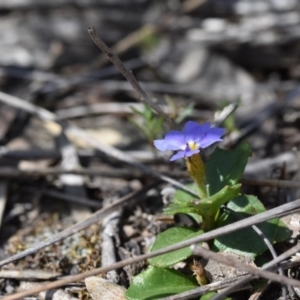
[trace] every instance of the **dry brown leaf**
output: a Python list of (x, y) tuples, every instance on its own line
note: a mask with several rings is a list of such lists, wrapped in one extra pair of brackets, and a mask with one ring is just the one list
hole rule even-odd
[(89, 277), (85, 279), (85, 284), (93, 300), (124, 300), (126, 299), (124, 295), (125, 293), (125, 288), (122, 287), (116, 284), (110, 282), (102, 278), (101, 278), (94, 276), (93, 277)]

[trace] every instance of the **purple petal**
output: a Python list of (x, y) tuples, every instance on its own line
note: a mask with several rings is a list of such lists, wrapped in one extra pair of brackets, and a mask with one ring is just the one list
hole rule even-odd
[(165, 135), (165, 139), (168, 140), (174, 140), (184, 142), (184, 135), (181, 131), (177, 131), (173, 130), (174, 131), (171, 131)]
[(170, 131), (167, 135), (166, 133), (165, 139), (158, 140), (154, 140), (154, 144), (157, 149), (161, 151), (172, 150), (181, 150), (185, 149), (186, 145), (183, 133), (179, 131)]
[(181, 150), (185, 149), (186, 145), (186, 144), (183, 133), (179, 131), (170, 131), (170, 132), (166, 134), (165, 139), (168, 143), (170, 146), (169, 150), (177, 150), (181, 149)]
[[(165, 135), (165, 139), (155, 140), (154, 143), (155, 147), (159, 150), (163, 151), (170, 150), (174, 151), (179, 150), (176, 154), (172, 156), (170, 160), (173, 161), (182, 158), (191, 156), (200, 152), (200, 148), (205, 148), (218, 141), (222, 141), (221, 137), (225, 134), (225, 130), (221, 128), (211, 128), (211, 123), (207, 122), (201, 125), (197, 123), (192, 121), (188, 121), (183, 128), (183, 132), (177, 131), (171, 131)], [(194, 143), (194, 145), (190, 144), (190, 148), (187, 143)], [(192, 146), (193, 150), (190, 149)]]
[(185, 156), (185, 151), (179, 151), (177, 154), (173, 155), (170, 159), (170, 161), (173, 161), (178, 159), (186, 157)]
[(186, 157), (190, 157), (194, 155), (195, 154), (199, 153), (201, 151), (198, 149), (194, 149), (196, 150), (190, 150), (186, 151), (185, 156)]
[(185, 124), (183, 131), (185, 135), (185, 140), (187, 143), (192, 141), (196, 142), (198, 141), (205, 136), (205, 135), (210, 129), (211, 124), (208, 122), (201, 125), (195, 122), (190, 121)]
[(167, 142), (163, 139), (159, 139), (161, 140), (155, 140), (153, 141), (154, 145), (157, 149), (161, 151), (164, 151), (168, 150), (169, 145), (168, 142)]
[(200, 141), (200, 146), (201, 148), (205, 148), (216, 142), (222, 141), (221, 136), (223, 136), (225, 132), (225, 129), (221, 128), (211, 128), (207, 133), (205, 137), (203, 137)]
[(183, 131), (184, 134), (186, 134), (190, 132), (193, 132), (196, 128), (200, 126), (198, 123), (192, 121), (188, 121), (184, 126), (182, 131)]
[(185, 125), (183, 129), (183, 131), (185, 134), (188, 133), (193, 132), (200, 129), (206, 131), (211, 127), (211, 124), (208, 122), (201, 124), (201, 125), (196, 122), (190, 121), (188, 121)]

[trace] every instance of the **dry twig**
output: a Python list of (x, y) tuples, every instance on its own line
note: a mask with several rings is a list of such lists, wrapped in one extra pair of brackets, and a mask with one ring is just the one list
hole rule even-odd
[(139, 99), (147, 104), (160, 115), (165, 118), (165, 119), (169, 124), (171, 128), (176, 128), (176, 124), (174, 123), (173, 119), (162, 110), (160, 106), (153, 102), (144, 91), (139, 84), (132, 73), (127, 69), (123, 63), (116, 54), (114, 54), (111, 50), (102, 40), (97, 34), (94, 27), (89, 27), (88, 32), (96, 45), (105, 53), (110, 60), (117, 68), (126, 79), (130, 83), (132, 87), (137, 93), (139, 95)]
[[(169, 252), (188, 246), (213, 239), (219, 236), (239, 230), (252, 225), (260, 223), (273, 218), (285, 216), (294, 212), (300, 210), (300, 198), (290, 203), (285, 204), (265, 212), (211, 231), (200, 236), (183, 241), (174, 245), (169, 246), (153, 252), (118, 262), (110, 266), (99, 268), (80, 274), (70, 276), (52, 283), (45, 284), (28, 291), (12, 295), (4, 298), (4, 300), (14, 300), (34, 294), (44, 290), (55, 288), (77, 281), (82, 280), (85, 278), (116, 269)], [(79, 231), (78, 228), (83, 229), (92, 224), (91, 219), (95, 222), (99, 220), (100, 216), (107, 215), (107, 213), (115, 210), (120, 205), (121, 205), (119, 200), (118, 202), (114, 204), (108, 209), (101, 210), (95, 214), (90, 219), (69, 228), (58, 235), (55, 240), (50, 240), (42, 242), (35, 246), (35, 250), (29, 249), (0, 262), (0, 267), (10, 262), (14, 261), (32, 253), (62, 239), (61, 236), (65, 237), (66, 233), (69, 235), (73, 233), (73, 230)], [(281, 276), (280, 277), (276, 277), (276, 279), (291, 285), (300, 286), (300, 281)], [(276, 263), (280, 262), (277, 257)]]

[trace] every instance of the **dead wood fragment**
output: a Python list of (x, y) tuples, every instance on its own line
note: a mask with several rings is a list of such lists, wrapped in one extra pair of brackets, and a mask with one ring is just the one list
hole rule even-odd
[[(120, 246), (119, 228), (119, 224), (121, 217), (123, 213), (123, 207), (119, 207), (114, 211), (103, 218), (102, 225), (102, 231), (101, 238), (102, 236), (101, 251), (101, 263), (102, 267), (111, 265), (117, 262), (117, 258), (116, 256), (117, 250)], [(107, 273), (105, 277), (108, 281), (117, 284), (119, 281), (119, 276), (116, 270), (112, 270)], [(119, 196), (125, 193), (121, 190), (118, 194), (110, 198), (105, 199), (103, 203), (104, 207), (108, 206), (119, 200), (118, 199), (118, 195)], [(129, 187), (127, 192), (126, 189), (126, 194), (130, 189)]]
[[(60, 132), (56, 138), (59, 148), (61, 152), (62, 159), (61, 164), (62, 169), (79, 169), (80, 165), (75, 146), (70, 143), (64, 133)], [(81, 198), (87, 198), (85, 187), (85, 182), (83, 176), (78, 174), (77, 175), (73, 174), (63, 174), (59, 176), (64, 188), (67, 195), (75, 196)], [(72, 209), (72, 214), (76, 223), (87, 218), (91, 213), (90, 209), (86, 206), (74, 204), (71, 209)]]
[(0, 270), (0, 278), (4, 278), (23, 279), (28, 279), (43, 280), (47, 280), (59, 277), (61, 276), (61, 273), (55, 272), (48, 272), (40, 270), (22, 269), (24, 270), (14, 270), (10, 269), (8, 270)]

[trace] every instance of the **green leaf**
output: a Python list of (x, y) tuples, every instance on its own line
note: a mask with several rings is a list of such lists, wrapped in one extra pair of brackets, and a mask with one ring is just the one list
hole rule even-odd
[(130, 300), (146, 300), (159, 299), (166, 296), (183, 292), (196, 288), (198, 285), (195, 278), (185, 275), (173, 269), (161, 268), (153, 266), (150, 266), (147, 270), (134, 277), (131, 285), (128, 289), (125, 294), (126, 298)]
[(215, 152), (212, 155), (209, 161), (207, 162), (205, 167), (206, 171), (206, 178), (208, 193), (209, 195), (213, 195), (227, 185), (233, 185), (237, 183), (241, 178), (251, 152), (249, 145), (245, 143), (240, 145), (240, 146), (233, 150), (225, 150), (217, 148)]
[[(171, 215), (173, 215), (177, 213), (196, 213), (195, 206), (194, 207), (193, 202), (196, 198), (189, 193), (181, 190), (177, 190), (174, 195), (173, 201), (168, 207), (164, 209), (164, 214)], [(192, 183), (193, 184), (187, 184), (186, 187), (195, 192), (198, 193), (198, 188), (196, 184)]]
[(202, 223), (201, 228), (205, 231), (209, 231), (216, 228), (216, 222), (221, 206), (229, 201), (239, 195), (240, 188), (241, 184), (237, 184), (232, 186), (226, 186), (218, 192), (210, 197), (200, 200), (197, 206), (198, 212), (202, 217)]
[[(196, 198), (189, 193), (185, 191), (181, 190), (177, 190), (174, 195), (174, 197), (173, 202), (175, 203), (184, 205), (186, 202), (190, 202), (192, 200)], [(192, 184), (186, 184), (185, 186), (191, 190), (198, 194), (198, 188), (196, 184), (194, 183), (190, 183)]]
[(163, 126), (164, 119), (162, 117), (158, 117), (154, 118), (154, 116), (152, 119), (148, 121), (148, 124), (145, 124), (148, 126), (149, 136), (152, 140), (161, 133)]
[[(208, 300), (212, 298), (213, 297), (219, 293), (212, 291), (210, 292), (209, 292), (204, 295), (199, 299), (201, 300)], [(230, 300), (233, 298), (229, 298), (228, 297), (224, 298), (224, 300)]]
[(173, 215), (177, 213), (181, 213), (190, 214), (190, 213), (197, 214), (198, 212), (198, 210), (192, 202), (188, 202), (190, 203), (186, 203), (185, 206), (175, 203), (171, 203), (168, 207), (163, 210), (164, 214), (169, 215)]
[[(190, 228), (186, 227), (173, 227), (168, 229), (157, 236), (156, 240), (150, 250), (150, 252), (172, 245), (190, 238), (192, 238), (203, 234), (203, 231)], [(148, 260), (150, 264), (160, 267), (165, 267), (173, 265), (178, 262), (182, 261), (192, 255), (192, 252), (189, 246), (184, 248), (151, 258)]]
[(193, 102), (184, 107), (182, 111), (178, 115), (175, 119), (176, 124), (179, 124), (180, 123), (185, 119), (191, 115), (192, 115), (192, 113), (195, 105)]
[(186, 213), (192, 213), (197, 214), (201, 216), (203, 221), (202, 229), (206, 231), (212, 230), (215, 226), (215, 221), (218, 214), (221, 206), (235, 197), (239, 195), (240, 188), (241, 184), (237, 184), (232, 186), (226, 186), (218, 192), (210, 197), (195, 201), (189, 200), (186, 194), (182, 194), (181, 200), (177, 199), (175, 203), (170, 204), (164, 211), (165, 214)]
[(144, 51), (149, 52), (159, 44), (161, 40), (161, 37), (158, 33), (153, 31), (153, 29), (148, 26), (146, 26), (140, 30), (139, 31), (139, 40), (140, 40), (139, 44), (143, 49)]
[(153, 115), (153, 113), (151, 107), (148, 105), (144, 104), (144, 116), (147, 121), (150, 121), (152, 119)]
[(208, 300), (212, 298), (213, 296), (217, 295), (217, 292), (212, 291), (210, 292), (209, 292), (204, 295), (199, 299), (201, 300)]
[(277, 243), (285, 241), (291, 236), (291, 232), (281, 220), (279, 218), (278, 223), (278, 228), (275, 234), (274, 241), (274, 243)]
[(129, 118), (129, 121), (142, 133), (145, 137), (147, 134), (147, 130), (142, 126), (133, 118)]
[[(218, 250), (226, 252), (233, 252), (241, 255), (248, 256), (253, 258), (264, 252), (268, 249), (260, 236), (250, 227), (249, 227), (215, 239), (214, 241), (214, 245)], [(243, 195), (233, 199), (228, 203), (228, 207), (236, 212), (240, 213), (244, 217), (248, 217), (265, 211), (263, 204), (255, 196), (249, 195)], [(258, 224), (257, 226), (273, 244), (279, 241), (286, 240), (290, 235), (289, 231), (278, 218)], [(237, 221), (238, 219), (234, 215), (224, 211), (220, 217), (218, 227), (224, 226)]]
[(196, 206), (198, 209), (199, 214), (203, 216), (204, 218), (207, 214), (211, 214), (211, 212), (215, 215), (222, 205), (226, 203), (239, 195), (241, 184), (234, 184), (236, 185), (228, 186), (228, 185), (224, 187), (219, 191), (213, 195), (209, 197), (200, 200), (198, 205)]
[(142, 115), (144, 114), (142, 110), (139, 110), (133, 106), (130, 106), (130, 109), (136, 114), (140, 116), (144, 116)]

